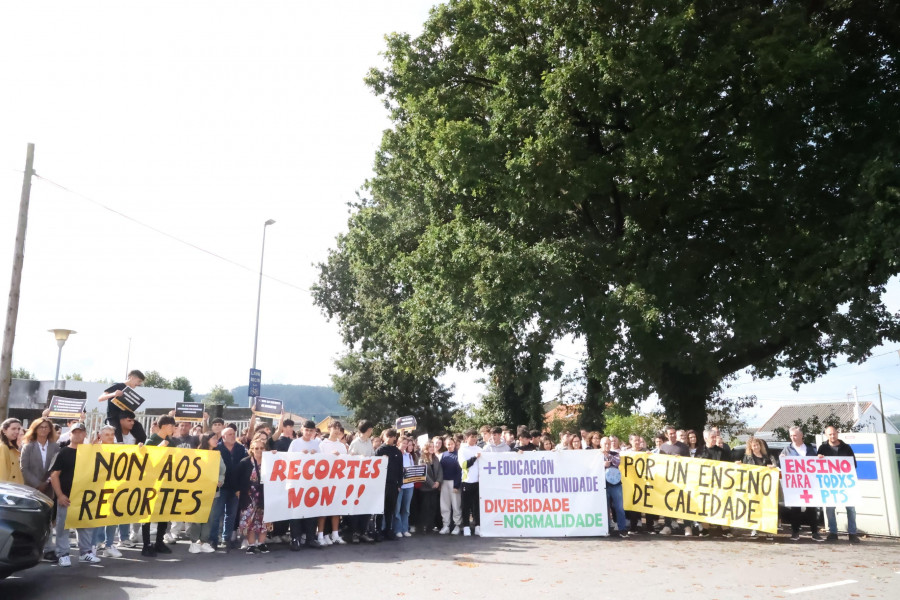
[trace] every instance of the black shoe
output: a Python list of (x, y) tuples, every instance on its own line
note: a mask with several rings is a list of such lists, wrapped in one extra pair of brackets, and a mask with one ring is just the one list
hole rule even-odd
[(165, 543), (159, 542), (154, 546), (155, 551), (160, 554), (171, 554), (172, 551)]
[(826, 542), (836, 542), (838, 539), (838, 535), (835, 533), (829, 533), (827, 537), (826, 538)]
[(266, 543), (262, 543), (258, 545), (258, 549), (260, 553), (269, 553), (270, 551), (267, 544)]
[(373, 543), (377, 540), (365, 534), (360, 534), (358, 539), (363, 542), (368, 543)]
[(249, 555), (251, 555), (256, 554), (260, 552), (259, 548), (255, 545), (249, 545), (246, 549), (245, 553)]
[(351, 543), (354, 544), (359, 544), (360, 542), (360, 535), (357, 533), (353, 533), (351, 537)]
[(320, 550), (324, 549), (324, 545), (320, 544), (317, 540), (310, 540), (312, 541), (307, 541), (305, 545), (306, 545), (307, 548)]
[(154, 558), (157, 556), (157, 550), (152, 546), (144, 546), (141, 551), (141, 555), (145, 557)]
[(295, 552), (301, 550), (301, 544), (299, 540), (297, 539), (292, 539), (290, 545), (290, 550)]
[(814, 541), (819, 542), (824, 542), (825, 540), (818, 532), (814, 532), (811, 537)]
[(861, 543), (861, 540), (858, 535), (854, 534), (850, 534), (849, 537), (849, 542), (852, 544), (857, 544)]
[(48, 551), (43, 554), (43, 559), (52, 562), (56, 562), (58, 561), (58, 557), (56, 552), (54, 551)]
[(799, 541), (800, 539), (800, 533), (798, 532), (792, 532), (791, 537), (791, 541)]

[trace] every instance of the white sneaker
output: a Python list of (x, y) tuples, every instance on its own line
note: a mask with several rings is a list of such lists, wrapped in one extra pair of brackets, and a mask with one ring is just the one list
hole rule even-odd
[(480, 526), (476, 526), (474, 529), (474, 532), (473, 532), (475, 536), (480, 536), (481, 534)]
[(399, 532), (398, 531), (395, 535), (396, 538), (403, 538), (403, 534)]
[(463, 530), (463, 536), (471, 536), (471, 531), (469, 527), (464, 527)]
[(164, 542), (167, 544), (175, 544), (177, 540), (176, 539), (172, 534), (167, 532), (164, 536)]
[(340, 545), (345, 545), (346, 543), (340, 536), (340, 535), (336, 533), (331, 536), (331, 540), (333, 544)]
[(684, 535), (689, 537), (693, 535), (692, 530), (690, 526), (686, 526), (684, 530)]
[(101, 562), (101, 559), (96, 556), (93, 552), (88, 552), (81, 555), (80, 558), (80, 562), (84, 562), (93, 564)]
[(201, 544), (198, 542), (193, 542), (189, 545), (188, 552), (193, 554), (200, 553), (201, 551)]
[(412, 534), (408, 531), (403, 533), (404, 537), (412, 537)]
[(327, 546), (331, 546), (333, 542), (332, 541), (330, 537), (319, 536), (318, 541), (320, 545)]
[(414, 526), (410, 526), (409, 529), (409, 533), (415, 533), (416, 531), (416, 527)]
[(70, 558), (67, 554), (66, 556), (62, 556), (58, 558), (58, 566), (63, 567), (70, 567), (71, 565), (71, 560)]
[(659, 531), (660, 535), (664, 535), (667, 536), (672, 534), (672, 530), (669, 526), (665, 526)]
[(205, 542), (200, 545), (200, 552), (203, 553), (215, 553), (215, 550), (209, 543)]
[(448, 534), (450, 530), (449, 529), (447, 526), (444, 526), (439, 532), (440, 535), (444, 535)]
[(124, 539), (126, 540), (121, 540), (118, 545), (121, 547), (132, 548), (134, 548), (136, 544), (130, 539)]
[(452, 532), (451, 535), (459, 535), (463, 532), (462, 531), (461, 527), (457, 526)]
[(241, 547), (240, 547), (242, 550), (247, 548), (249, 547), (249, 543), (247, 539), (244, 539), (242, 542)]
[(105, 549), (105, 556), (113, 558), (120, 558), (124, 555), (114, 546), (107, 546)]

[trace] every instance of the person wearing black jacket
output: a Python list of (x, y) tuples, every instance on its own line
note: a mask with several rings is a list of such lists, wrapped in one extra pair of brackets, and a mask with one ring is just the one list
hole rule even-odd
[(222, 430), (222, 439), (219, 443), (217, 448), (226, 467), (225, 479), (211, 509), (210, 522), (211, 526), (209, 543), (214, 549), (217, 545), (219, 536), (221, 536), (227, 550), (231, 548), (231, 538), (235, 527), (238, 505), (237, 493), (239, 488), (238, 466), (241, 460), (248, 456), (245, 447), (237, 442), (235, 429), (228, 427)]
[[(819, 516), (818, 509), (814, 507), (788, 507), (787, 512), (792, 531), (791, 540), (797, 542), (800, 538), (800, 528), (806, 522), (812, 530), (812, 540), (819, 542), (825, 541), (819, 533)], [(791, 444), (782, 450), (781, 456), (792, 457), (816, 457), (815, 447), (805, 443), (803, 432), (799, 426), (792, 426), (789, 431)]]
[(397, 447), (398, 433), (394, 428), (383, 431), (382, 438), (384, 442), (376, 451), (374, 455), (389, 457), (386, 471), (384, 512), (380, 517), (381, 521), (378, 527), (382, 540), (387, 541), (396, 539), (393, 529), (393, 516), (395, 511), (400, 488), (403, 481), (403, 454)]
[[(856, 467), (856, 461), (854, 452), (850, 446), (838, 438), (838, 430), (832, 426), (825, 427), (826, 442), (819, 446), (817, 453), (819, 458), (839, 456), (852, 458), (854, 463), (854, 470)], [(849, 539), (850, 543), (860, 543), (856, 521), (856, 511), (854, 506), (845, 506), (847, 517)], [(830, 506), (825, 509), (829, 533), (826, 539), (830, 542), (837, 541), (836, 507)]]
[[(133, 389), (143, 384), (145, 377), (141, 371), (137, 370), (131, 370), (124, 383), (117, 383), (104, 390), (104, 393), (99, 396), (98, 401), (101, 402), (108, 401), (106, 422), (116, 428), (116, 440), (122, 442), (122, 436), (120, 420), (125, 413), (129, 412), (120, 407), (112, 400), (123, 395), (124, 390), (128, 387)], [(133, 428), (131, 432), (136, 438), (141, 437), (136, 443), (144, 443), (147, 438), (146, 432), (140, 422), (133, 422)]]
[[(704, 450), (697, 453), (696, 456), (710, 460), (728, 462), (732, 462), (732, 455), (730, 447), (722, 441), (718, 429), (714, 427), (710, 429), (705, 437), (709, 443)], [(731, 527), (720, 527), (722, 537), (730, 538), (734, 536)], [(706, 530), (700, 529), (700, 536)]]

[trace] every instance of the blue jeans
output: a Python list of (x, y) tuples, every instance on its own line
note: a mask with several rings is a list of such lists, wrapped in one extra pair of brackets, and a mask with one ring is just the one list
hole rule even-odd
[(238, 499), (236, 492), (224, 489), (221, 489), (218, 495), (215, 499), (211, 508), (208, 523), (210, 527), (210, 544), (214, 545), (218, 543), (221, 534), (222, 540), (226, 544), (230, 542), (232, 533), (234, 530), (238, 505)]
[(112, 546), (114, 542), (116, 528), (119, 528), (119, 535), (120, 541), (129, 539), (130, 529), (130, 525), (126, 524), (103, 526), (94, 529), (92, 544), (93, 546), (97, 546), (105, 542), (107, 547)]
[(615, 515), (617, 528), (620, 531), (627, 531), (627, 520), (625, 514), (623, 502), (623, 492), (621, 483), (614, 485), (607, 483), (607, 497), (609, 504)]
[[(857, 535), (856, 512), (855, 507), (850, 506), (846, 506), (848, 526), (847, 530), (849, 535)], [(835, 507), (827, 507), (825, 508), (828, 527), (830, 534), (837, 534), (836, 511)]]
[(393, 533), (405, 533), (409, 531), (409, 522), (410, 506), (414, 488), (411, 487), (407, 488), (401, 488), (397, 498), (396, 506), (394, 514), (393, 529)]

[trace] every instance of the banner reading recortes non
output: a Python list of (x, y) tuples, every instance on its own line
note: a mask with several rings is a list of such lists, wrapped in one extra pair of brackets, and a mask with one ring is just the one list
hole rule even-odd
[(378, 514), (383, 513), (387, 462), (387, 457), (364, 457), (360, 456), (293, 453), (288, 452), (270, 453), (263, 453), (262, 473), (264, 488), (264, 518), (266, 522), (333, 515)]
[(656, 454), (622, 453), (621, 464), (625, 510), (629, 510), (725, 526), (752, 529), (775, 533), (777, 529), (779, 472), (774, 468)]
[(527, 452), (522, 454), (508, 453), (483, 453), (479, 459), (480, 528), (482, 537), (534, 537), (599, 536), (608, 535), (606, 488), (603, 454), (599, 452), (572, 452), (548, 453)]
[(66, 523), (67, 528), (95, 527), (119, 524), (172, 521), (193, 522), (206, 522), (215, 496), (220, 459), (219, 452), (166, 447), (119, 445), (85, 445), (78, 446), (73, 483)]

